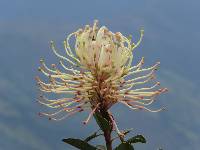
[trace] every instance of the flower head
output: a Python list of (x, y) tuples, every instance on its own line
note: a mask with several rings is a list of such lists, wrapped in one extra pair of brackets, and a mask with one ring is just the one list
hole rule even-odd
[[(63, 98), (51, 100), (42, 95), (38, 100), (40, 103), (56, 110), (54, 113), (39, 113), (42, 115), (49, 116), (50, 119), (57, 120), (61, 120), (78, 112), (86, 110), (92, 110), (85, 122), (86, 124), (96, 110), (107, 110), (116, 103), (121, 103), (134, 110), (137, 109), (144, 109), (148, 111), (155, 112), (162, 110), (163, 109), (151, 110), (145, 106), (149, 105), (155, 101), (155, 97), (165, 91), (165, 88), (156, 88), (161, 84), (157, 82), (152, 85), (147, 83), (152, 83), (152, 81), (155, 77), (154, 73), (158, 66), (159, 62), (148, 68), (141, 68), (144, 63), (144, 57), (137, 65), (132, 66), (133, 55), (132, 54), (133, 50), (140, 44), (143, 36), (143, 30), (141, 30), (141, 35), (139, 40), (137, 43), (133, 43), (130, 38), (123, 36), (120, 32), (114, 33), (110, 31), (104, 26), (98, 28), (98, 21), (94, 21), (93, 26), (86, 25), (84, 29), (80, 29), (70, 34), (64, 41), (65, 54), (61, 55), (56, 48), (53, 40), (51, 43), (51, 48), (60, 61), (59, 65), (52, 64), (51, 68), (47, 67), (43, 59), (40, 61), (42, 66), (38, 69), (50, 79), (48, 83), (43, 82), (39, 77), (36, 77), (40, 90), (46, 93), (54, 93), (64, 95)], [(69, 43), (74, 36), (75, 40), (75, 46), (72, 48)], [(141, 87), (146, 86), (148, 87)]]

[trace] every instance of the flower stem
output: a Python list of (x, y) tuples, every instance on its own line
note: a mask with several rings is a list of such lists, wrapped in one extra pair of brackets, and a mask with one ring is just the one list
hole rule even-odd
[(107, 150), (112, 150), (112, 139), (111, 135), (113, 127), (112, 120), (111, 116), (112, 117), (109, 113), (109, 112), (104, 110), (100, 110), (100, 113), (102, 116), (104, 118), (108, 121), (111, 128), (103, 131), (104, 132), (104, 136), (106, 144)]
[(112, 150), (112, 144), (111, 135), (111, 131), (104, 131), (104, 136), (106, 143), (107, 150)]

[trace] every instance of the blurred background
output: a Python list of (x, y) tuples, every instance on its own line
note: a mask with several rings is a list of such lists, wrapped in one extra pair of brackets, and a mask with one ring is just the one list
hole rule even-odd
[[(134, 52), (135, 64), (143, 55), (145, 58), (145, 65), (149, 66), (161, 60), (161, 66), (157, 73), (158, 78), (162, 86), (168, 88), (169, 92), (160, 96), (150, 108), (158, 108), (164, 106), (168, 110), (158, 113), (152, 113), (141, 111), (135, 112), (121, 105), (116, 105), (111, 109), (116, 119), (120, 129), (134, 128), (132, 135), (141, 134), (145, 135), (148, 144), (136, 144), (136, 150), (156, 150), (159, 148), (166, 150), (198, 150), (200, 146), (200, 93), (198, 85), (200, 84), (199, 76), (200, 72), (199, 66), (200, 62), (200, 21), (199, 17), (200, 13), (200, 2), (197, 0), (188, 1), (188, 0), (177, 1), (171, 0), (166, 1), (156, 0), (100, 0), (87, 0), (83, 1), (73, 0), (61, 0), (57, 1), (51, 0), (0, 0), (0, 138), (0, 150), (69, 150), (74, 149), (62, 142), (62, 138), (72, 137), (83, 138), (98, 128), (93, 119), (86, 126), (81, 123), (87, 117), (87, 113), (83, 113), (60, 122), (53, 122), (45, 118), (41, 118), (36, 114), (45, 109), (36, 103), (36, 98), (38, 93), (34, 77), (41, 74), (37, 70), (39, 63), (41, 57), (45, 58), (48, 64), (57, 63), (58, 61), (49, 48), (49, 40), (55, 40), (61, 51), (62, 42), (68, 34), (87, 24), (92, 24), (94, 19), (98, 19), (101, 25), (106, 25), (111, 31), (115, 32), (119, 31), (127, 36), (133, 34), (133, 40), (137, 41), (140, 35), (139, 30), (144, 27), (145, 31), (144, 39), (139, 47)], [(97, 140), (93, 143), (102, 143), (103, 139)]]

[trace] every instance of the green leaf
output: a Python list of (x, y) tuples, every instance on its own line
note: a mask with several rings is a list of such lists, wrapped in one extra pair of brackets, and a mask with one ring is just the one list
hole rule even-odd
[(93, 139), (103, 134), (96, 134), (99, 132), (97, 131), (95, 132), (86, 138), (85, 139), (85, 140), (83, 141), (88, 142)]
[(62, 141), (75, 147), (81, 150), (97, 150), (97, 148), (91, 145), (86, 142), (79, 139), (67, 138), (69, 139), (63, 139)]
[(129, 143), (146, 143), (146, 139), (141, 135), (136, 135), (138, 136), (135, 136), (131, 138), (128, 140), (126, 141)]
[(126, 142), (122, 143), (113, 150), (134, 150), (133, 146), (130, 144)]
[(97, 123), (101, 129), (102, 131), (111, 130), (111, 128), (109, 122), (104, 118), (99, 114), (101, 113), (96, 112), (94, 115), (95, 119)]

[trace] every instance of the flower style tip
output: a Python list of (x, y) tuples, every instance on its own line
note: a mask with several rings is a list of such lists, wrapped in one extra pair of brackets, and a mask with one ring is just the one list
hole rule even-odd
[[(146, 68), (142, 68), (144, 61), (144, 57), (134, 66), (132, 66), (133, 57), (132, 52), (141, 43), (144, 32), (143, 28), (140, 32), (141, 35), (138, 42), (134, 43), (131, 39), (126, 37), (119, 32), (113, 33), (107, 27), (103, 26), (99, 28), (97, 19), (95, 20), (93, 26), (86, 25), (83, 29), (79, 29), (67, 36), (63, 43), (65, 55), (60, 54), (57, 49), (54, 42), (52, 40), (50, 43), (51, 48), (59, 60), (59, 65), (53, 64), (49, 68), (43, 59), (40, 60), (41, 65), (38, 70), (48, 77), (49, 82), (43, 82), (39, 77), (35, 77), (41, 92), (59, 94), (65, 97), (58, 99), (49, 99), (43, 95), (38, 98), (39, 103), (48, 107), (57, 110), (52, 113), (40, 113), (40, 116), (47, 116), (51, 120), (55, 120), (57, 121), (62, 120), (79, 112), (87, 110), (91, 110), (88, 118), (82, 123), (87, 124), (93, 114), (97, 111), (103, 110), (107, 111), (110, 107), (119, 102), (133, 110), (142, 109), (152, 112), (157, 112), (163, 109), (153, 110), (146, 107), (153, 103), (158, 95), (168, 90), (164, 88), (157, 88), (161, 84), (156, 81), (153, 85), (153, 81), (155, 78), (155, 73), (160, 63), (159, 61), (153, 66)], [(72, 37), (75, 39), (75, 44), (73, 47), (69, 44)]]

